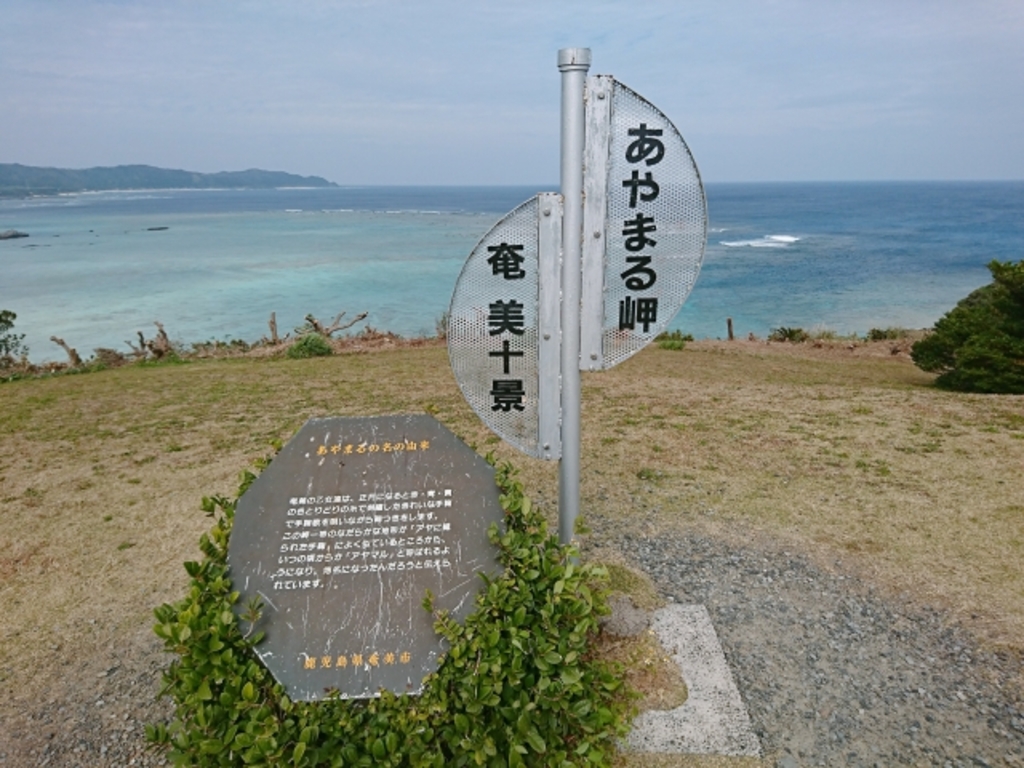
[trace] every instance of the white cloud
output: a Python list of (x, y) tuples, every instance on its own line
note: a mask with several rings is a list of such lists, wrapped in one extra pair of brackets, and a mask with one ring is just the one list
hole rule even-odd
[(664, 110), (681, 127), (707, 179), (1024, 177), (1024, 151), (1017, 136), (1024, 114), (1024, 7), (1020, 2), (920, 0), (819, 3), (810, 0), (667, 2), (392, 2), (124, 2), (8, 0), (0, 33), (0, 162), (78, 166), (139, 161), (205, 170), (260, 166), (324, 175), (340, 182), (435, 183), (533, 183), (557, 177), (558, 47), (587, 44), (594, 50), (594, 72), (613, 73)]

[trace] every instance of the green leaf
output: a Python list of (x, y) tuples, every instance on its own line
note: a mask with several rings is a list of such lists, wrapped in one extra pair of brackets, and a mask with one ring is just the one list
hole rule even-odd
[(590, 699), (585, 698), (580, 700), (573, 706), (573, 710), (577, 717), (584, 717), (592, 710), (592, 704)]
[(531, 727), (525, 735), (526, 740), (534, 750), (539, 753), (543, 753), (546, 752), (546, 744), (544, 740), (537, 731), (536, 728)]
[(575, 669), (567, 669), (561, 673), (560, 678), (563, 685), (567, 687), (574, 685), (582, 679), (582, 672)]

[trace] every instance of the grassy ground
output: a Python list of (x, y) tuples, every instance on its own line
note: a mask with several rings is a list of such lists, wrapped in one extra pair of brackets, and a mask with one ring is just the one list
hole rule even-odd
[(722, 534), (748, 535), (747, 528), (817, 553), (823, 560), (842, 560), (895, 589), (908, 590), (924, 600), (949, 605), (991, 643), (1017, 644), (1024, 635), (1024, 576), (1019, 568), (1024, 537), (1024, 399), (943, 393), (927, 387), (930, 378), (902, 360), (766, 354), (717, 346), (687, 354), (654, 353), (637, 362), (632, 376), (592, 378), (585, 383), (588, 503), (609, 511), (641, 508), (660, 525), (705, 525)]
[[(808, 553), (820, 563), (864, 574), (881, 588), (945, 607), (986, 643), (1024, 652), (1024, 398), (950, 394), (929, 388), (930, 379), (902, 357), (836, 347), (700, 342), (680, 352), (651, 349), (611, 371), (583, 376), (583, 510), (602, 533), (595, 546), (614, 552), (615, 531), (628, 527), (652, 534), (686, 528)], [(443, 347), (424, 347), (298, 361), (238, 359), (119, 369), (84, 375), (15, 382), (0, 386), (0, 677), (0, 715), (32, 691), (66, 684), (71, 670), (87, 670), (94, 655), (148, 631), (153, 606), (179, 597), (186, 581), (181, 562), (199, 556), (195, 541), (210, 523), (197, 508), (202, 495), (233, 493), (239, 472), (313, 416), (430, 412), (482, 452), (491, 449), (519, 465), (529, 494), (550, 506), (557, 497), (555, 465), (527, 459), (501, 444), (467, 407), (454, 382)]]

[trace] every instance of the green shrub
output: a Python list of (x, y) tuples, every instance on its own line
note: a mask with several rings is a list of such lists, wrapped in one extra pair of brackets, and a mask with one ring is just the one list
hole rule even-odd
[(207, 341), (192, 343), (190, 351), (194, 354), (215, 354), (220, 352), (233, 353), (244, 353), (249, 351), (253, 347), (249, 343), (241, 339), (227, 337), (223, 340), (211, 339)]
[(906, 329), (897, 327), (888, 327), (884, 329), (871, 328), (866, 335), (866, 340), (871, 341), (879, 341), (898, 340), (907, 337), (908, 333)]
[(672, 350), (681, 350), (685, 348), (685, 344), (694, 340), (693, 334), (684, 334), (678, 330), (674, 330), (670, 332), (662, 332), (655, 337), (655, 341), (661, 349)]
[(331, 355), (333, 351), (328, 341), (322, 336), (316, 333), (309, 333), (302, 336), (298, 339), (287, 349), (287, 357), (297, 359)]
[(935, 383), (939, 387), (966, 392), (1024, 394), (1024, 260), (1016, 263), (993, 261), (988, 265), (994, 279), (993, 283), (978, 289), (963, 299), (937, 322), (931, 334), (913, 345), (911, 355), (915, 364), (923, 370), (939, 374)]
[(29, 350), (23, 343), (24, 334), (17, 334), (12, 331), (17, 315), (11, 310), (0, 310), (0, 367), (4, 367), (5, 361), (9, 364), (17, 358), (27, 357)]
[[(218, 515), (211, 531), (200, 540), (204, 561), (184, 564), (192, 582), (183, 600), (156, 608), (156, 630), (167, 650), (179, 656), (164, 674), (164, 691), (177, 705), (173, 722), (146, 726), (147, 739), (169, 749), (174, 764), (203, 766), (246, 765), (435, 767), (446, 766), (608, 766), (617, 740), (626, 733), (635, 697), (625, 690), (614, 668), (594, 658), (591, 647), (599, 616), (607, 612), (604, 568), (577, 563), (578, 551), (549, 535), (544, 517), (526, 500), (509, 464), (496, 472), (506, 513), (504, 531), (493, 525), (490, 534), (506, 570), (485, 584), (472, 614), (461, 625), (439, 612), (434, 627), (450, 644), (437, 673), (429, 676), (419, 697), (399, 696), (384, 691), (379, 698), (362, 701), (331, 698), (318, 702), (292, 702), (252, 651), (262, 634), (246, 635), (259, 615), (259, 604), (249, 604), (236, 616), (237, 595), (227, 575), (227, 550), (236, 502), (221, 498), (204, 499), (204, 510)], [(246, 472), (240, 495), (256, 477)]]
[(809, 339), (809, 334), (801, 328), (780, 327), (771, 329), (768, 339), (772, 341), (799, 343), (803, 342)]

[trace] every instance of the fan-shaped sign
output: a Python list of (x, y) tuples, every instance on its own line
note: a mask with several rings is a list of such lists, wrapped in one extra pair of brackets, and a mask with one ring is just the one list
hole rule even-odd
[(450, 361), (457, 383), (471, 406), (489, 428), (508, 442), (530, 456), (549, 459), (559, 458), (559, 257), (562, 210), (560, 195), (545, 192), (520, 205), (497, 223), (475, 247), (466, 262), (456, 284), (449, 310), (447, 336)]
[(664, 330), (686, 300), (698, 276), (703, 259), (707, 228), (706, 201), (697, 166), (679, 131), (659, 109), (610, 76), (589, 77), (587, 87), (584, 174), (583, 276), (581, 318), (581, 369), (606, 370), (633, 355)]

